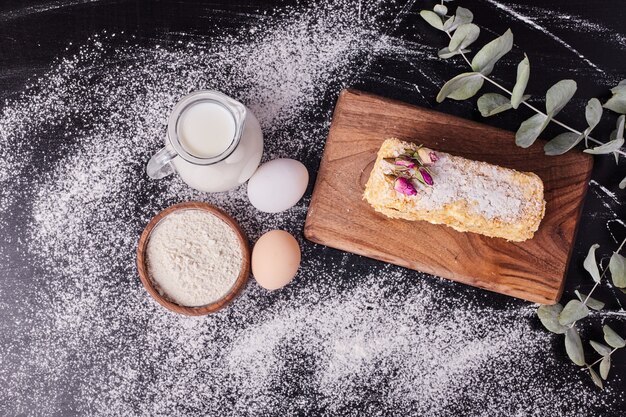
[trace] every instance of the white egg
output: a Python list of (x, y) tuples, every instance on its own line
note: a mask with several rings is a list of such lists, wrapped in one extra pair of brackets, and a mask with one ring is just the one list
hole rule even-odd
[(249, 180), (247, 190), (249, 199), (252, 205), (261, 211), (271, 213), (277, 213), (288, 209), (292, 207), (301, 199), (305, 192), (307, 187), (309, 176), (306, 167), (298, 161), (291, 159), (275, 159), (260, 166)]

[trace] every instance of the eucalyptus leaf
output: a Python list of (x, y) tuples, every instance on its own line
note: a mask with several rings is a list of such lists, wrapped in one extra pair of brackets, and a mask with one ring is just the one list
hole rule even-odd
[(596, 386), (597, 386), (601, 389), (603, 389), (603, 384), (601, 379), (595, 371), (590, 367), (588, 367), (592, 380)]
[(578, 300), (570, 300), (565, 306), (562, 311), (558, 316), (558, 320), (561, 325), (568, 326), (577, 321), (589, 315), (589, 310), (585, 304)]
[[(453, 27), (455, 19), (455, 16), (451, 16), (446, 20), (445, 21), (443, 25), (443, 30), (447, 32), (454, 30), (452, 27)], [(458, 26), (457, 24), (455, 27)]]
[(460, 25), (471, 23), (473, 19), (473, 13), (468, 9), (461, 7), (457, 7), (455, 15), (446, 21), (443, 28), (446, 32), (451, 32), (457, 29)]
[(626, 177), (620, 181), (619, 186), (620, 189), (625, 189), (626, 187)]
[(586, 120), (588, 124), (588, 128), (583, 132), (585, 140), (585, 146), (588, 147), (588, 136), (591, 132), (597, 125), (601, 119), (603, 111), (602, 106), (600, 102), (597, 98), (593, 98), (589, 100), (587, 105), (585, 109), (585, 114)]
[(586, 149), (584, 151), (585, 153), (594, 154), (608, 154), (618, 150), (624, 145), (624, 138), (617, 138), (602, 145), (598, 146), (594, 148)]
[(449, 44), (449, 50), (453, 51), (466, 48), (474, 42), (478, 37), (480, 33), (480, 30), (478, 26), (472, 23), (467, 23), (459, 26), (453, 34)]
[(565, 334), (565, 344), (566, 352), (568, 356), (575, 364), (580, 366), (584, 366), (585, 362), (584, 353), (582, 342), (578, 333), (575, 327), (572, 327), (567, 330)]
[(626, 115), (622, 115), (618, 117), (618, 118), (616, 126), (616, 134), (615, 139), (623, 139), (624, 137), (624, 131)]
[(504, 55), (511, 50), (513, 43), (513, 34), (509, 28), (504, 34), (485, 45), (474, 57), (471, 63), (472, 69), (485, 75), (489, 75), (492, 71), (496, 62)]
[(601, 119), (603, 111), (602, 106), (600, 102), (597, 98), (593, 98), (589, 100), (587, 105), (585, 109), (585, 117), (590, 129), (595, 128)]
[(510, 100), (506, 97), (500, 94), (496, 93), (485, 93), (478, 99), (477, 104), (479, 110), (484, 118), (485, 117), (491, 116), (507, 110), (511, 108), (511, 104)]
[(465, 100), (475, 95), (483, 85), (484, 79), (480, 73), (473, 72), (469, 73), (464, 73), (456, 76), (444, 84), (437, 97), (437, 102), (441, 102), (448, 97), (457, 100)]
[(613, 96), (602, 106), (617, 113), (626, 114), (626, 92), (619, 92)]
[(473, 20), (473, 14), (469, 9), (459, 6), (458, 5), (455, 15), (460, 18), (469, 23)]
[(589, 249), (588, 253), (583, 263), (584, 269), (588, 271), (595, 282), (600, 282), (601, 278), (596, 260), (596, 254), (595, 256), (596, 249), (601, 246), (598, 244), (593, 244)]
[(525, 55), (524, 59), (518, 64), (517, 70), (517, 74), (516, 83), (512, 91), (511, 100), (512, 108), (517, 109), (522, 101), (524, 101), (523, 96), (529, 79), (530, 73), (530, 66), (529, 61), (527, 56)]
[(444, 18), (448, 11), (448, 9), (445, 5), (441, 4), (438, 4), (434, 6), (433, 11), (438, 15)]
[(594, 310), (599, 311), (603, 309), (605, 305), (605, 303), (589, 296), (576, 290), (575, 289), (575, 294), (576, 294), (580, 301), (585, 302), (586, 305), (590, 308)]
[(557, 303), (553, 305), (542, 305), (537, 309), (537, 314), (541, 322), (547, 330), (553, 333), (559, 334), (563, 334), (567, 331), (567, 327), (560, 324), (558, 320), (559, 315), (563, 309), (562, 305)]
[(556, 115), (571, 99), (577, 90), (577, 83), (573, 80), (561, 80), (548, 89), (546, 96), (546, 110), (548, 115), (552, 117)]
[(480, 89), (483, 86), (484, 80), (481, 76), (480, 78), (472, 78), (463, 83), (463, 86), (449, 94), (447, 97), (456, 100), (465, 100), (474, 96)]
[(421, 10), (420, 12), (420, 16), (427, 22), (432, 26), (440, 30), (444, 30), (443, 23), (441, 17), (436, 13), (432, 11), (428, 10)]
[(608, 345), (614, 348), (622, 348), (626, 345), (626, 341), (611, 328), (607, 325), (604, 325), (603, 328), (604, 338)]
[(618, 253), (614, 252), (610, 258), (609, 267), (611, 274), (612, 281), (615, 286), (619, 288), (626, 288), (626, 258)]
[[(511, 101), (507, 97), (497, 93), (486, 93), (479, 98), (477, 102), (478, 108), (481, 113), (482, 117), (488, 117), (503, 112), (512, 108)], [(530, 95), (524, 95), (522, 99), (524, 101), (530, 98)]]
[(516, 144), (521, 147), (526, 148), (532, 145), (543, 131), (551, 119), (546, 116), (538, 113), (528, 119), (522, 123), (516, 133)]
[(467, 24), (472, 22), (473, 20), (473, 14), (469, 9), (458, 6), (456, 10), (455, 16), (454, 27), (455, 28), (463, 24)]
[(610, 356), (606, 356), (601, 360), (599, 368), (600, 372), (600, 376), (605, 380), (609, 377), (608, 376), (611, 364), (611, 358)]
[(606, 356), (611, 354), (612, 350), (609, 346), (607, 346), (602, 343), (591, 340), (590, 344), (595, 351), (602, 356)]
[(576, 134), (572, 132), (565, 132), (558, 135), (544, 145), (544, 151), (546, 155), (560, 155), (566, 153), (574, 147), (581, 142), (585, 135), (583, 134)]
[(622, 84), (618, 84), (618, 85), (610, 90), (614, 95), (624, 93), (626, 92), (626, 85)]
[[(439, 58), (447, 59), (455, 56), (461, 54), (461, 50), (452, 51), (447, 47), (444, 48), (438, 51), (438, 54)], [(462, 50), (463, 53), (468, 52), (468, 50)]]
[(611, 91), (613, 94), (617, 94), (626, 91), (626, 79), (622, 80), (621, 80), (616, 87), (612, 88)]
[(438, 55), (440, 58), (447, 59), (461, 54), (462, 53), (466, 53), (470, 51), (467, 49), (458, 50), (454, 51), (450, 51), (448, 47), (446, 47), (438, 51)]

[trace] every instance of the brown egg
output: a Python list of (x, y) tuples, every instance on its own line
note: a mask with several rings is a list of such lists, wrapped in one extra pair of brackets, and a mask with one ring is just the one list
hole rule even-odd
[(283, 287), (292, 281), (298, 270), (301, 259), (301, 254), (299, 245), (297, 241), (292, 235), (285, 231), (279, 230), (273, 230), (262, 235), (254, 246), (252, 253), (252, 273), (258, 284), (262, 287), (269, 290), (275, 290)]

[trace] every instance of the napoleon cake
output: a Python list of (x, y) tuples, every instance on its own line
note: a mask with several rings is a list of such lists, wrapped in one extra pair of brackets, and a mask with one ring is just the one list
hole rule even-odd
[(377, 211), (391, 218), (427, 221), (434, 224), (443, 224), (461, 232), (472, 232), (491, 237), (503, 238), (507, 240), (520, 242), (533, 238), (545, 213), (543, 182), (535, 173), (522, 172), (482, 162), (470, 160), (396, 139), (388, 139), (383, 142), (365, 188), (364, 199)]

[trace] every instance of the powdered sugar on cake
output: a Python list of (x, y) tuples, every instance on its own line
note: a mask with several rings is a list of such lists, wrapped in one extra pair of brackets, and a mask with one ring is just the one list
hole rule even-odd
[(472, 171), (469, 175), (467, 168), (467, 160), (444, 153), (437, 152), (439, 160), (429, 167), (433, 177), (434, 187), (421, 186), (418, 195), (417, 208), (427, 210), (435, 210), (460, 200), (468, 201), (472, 203), (469, 209), (490, 219), (498, 219), (509, 222), (519, 218), (524, 211), (526, 205), (532, 204), (523, 198), (524, 190), (512, 180), (513, 172), (493, 165), (472, 161)]

